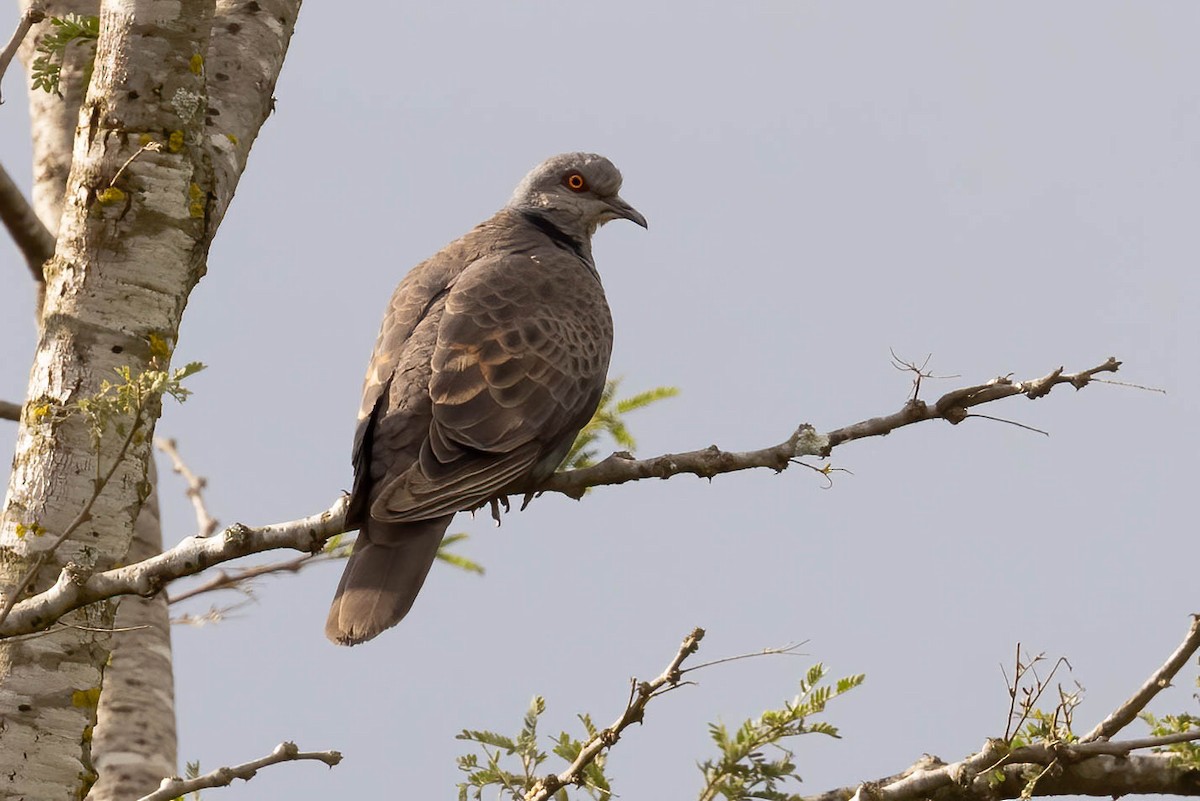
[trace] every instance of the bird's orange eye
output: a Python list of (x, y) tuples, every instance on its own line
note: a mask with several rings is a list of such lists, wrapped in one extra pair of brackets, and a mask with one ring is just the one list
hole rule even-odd
[(564, 180), (566, 186), (573, 191), (578, 192), (582, 192), (586, 188), (586, 184), (585, 180), (581, 174), (576, 172), (568, 174)]

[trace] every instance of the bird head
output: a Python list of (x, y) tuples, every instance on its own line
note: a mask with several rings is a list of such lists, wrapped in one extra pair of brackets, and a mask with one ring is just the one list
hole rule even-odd
[(580, 238), (592, 236), (598, 226), (615, 219), (627, 219), (645, 228), (647, 224), (645, 217), (618, 195), (623, 180), (619, 171), (606, 157), (587, 153), (566, 153), (549, 158), (527, 174), (515, 191), (508, 205), (516, 211), (535, 214), (553, 223), (564, 232)]

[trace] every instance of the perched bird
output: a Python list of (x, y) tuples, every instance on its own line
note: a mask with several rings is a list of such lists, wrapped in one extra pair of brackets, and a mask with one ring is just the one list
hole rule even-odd
[(612, 162), (596, 154), (570, 153), (548, 158), (523, 179), (505, 208), (410, 271), (394, 292), (368, 368), (353, 449), (355, 477), (348, 508), (348, 526), (360, 533), (335, 595), (325, 628), (327, 638), (342, 645), (360, 644), (399, 622), (409, 611), (436, 556), (440, 542), (455, 513), (535, 484), (552, 475), (595, 410), (605, 383), (612, 344), (612, 320), (591, 251), (591, 237), (604, 222), (622, 218), (646, 227), (646, 219), (618, 195), (623, 178)]

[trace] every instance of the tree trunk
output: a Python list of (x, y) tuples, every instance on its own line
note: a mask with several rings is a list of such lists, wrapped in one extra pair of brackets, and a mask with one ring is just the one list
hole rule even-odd
[[(270, 109), (274, 87), (299, 9), (299, 2), (220, 3), (214, 20), (212, 3), (185, 2), (166, 11), (149, 0), (104, 0), (94, 76), (79, 118), (55, 257), (48, 267), (44, 324), (33, 367), (0, 534), (0, 584), (12, 590), (91, 501), (94, 505), (70, 538), (48, 557), (31, 588), (45, 588), (69, 561), (85, 572), (123, 559), (148, 485), (149, 426), (123, 448), (124, 434), (110, 430), (95, 446), (80, 415), (68, 413), (74, 403), (93, 396), (117, 367), (128, 366), (134, 375), (150, 367), (160, 341), (173, 341), (190, 289), (204, 272), (209, 242), (233, 195), (251, 146)], [(0, 709), (8, 710), (0, 728), (0, 796), (46, 799), (79, 798), (94, 780), (90, 747), (102, 672), (112, 644), (113, 605), (97, 603), (65, 620), (87, 627), (63, 627), (0, 647)], [(61, 169), (47, 146), (36, 149), (37, 171)], [(120, 730), (140, 725), (128, 719), (137, 704), (119, 704)], [(112, 477), (94, 499), (95, 477), (112, 470)], [(114, 745), (108, 765), (119, 766), (121, 746)], [(209, 33), (216, 24), (222, 33), (209, 44)], [(166, 710), (152, 714), (163, 724)], [(160, 153), (143, 146), (160, 143)]]
[[(89, 801), (113, 801), (138, 797), (155, 790), (162, 778), (175, 772), (177, 763), (169, 613), (165, 595), (147, 599), (123, 598), (118, 603), (110, 663), (105, 670), (91, 749), (92, 761), (99, 778), (88, 795)], [(30, 90), (31, 137), (34, 144), (34, 182), (32, 196), (39, 218), (51, 233), (58, 229), (78, 112), (85, 92), (84, 66), (93, 56), (90, 46), (68, 48), (60, 80), (62, 98), (41, 90)], [(154, 464), (150, 461), (150, 494), (136, 519), (133, 541), (124, 561), (140, 560), (160, 551), (162, 539)], [(47, 9), (49, 15), (62, 17), (68, 13), (96, 16), (100, 7), (96, 0), (59, 1)], [(22, 60), (28, 69), (36, 55), (37, 44), (49, 27), (48, 22), (33, 30), (22, 45)], [(40, 320), (43, 292), (39, 291), (38, 316)]]
[[(83, 103), (66, 189), (55, 257), (47, 266), (41, 333), (33, 366), (0, 533), (0, 544), (7, 547), (0, 569), (0, 582), (12, 589), (35, 570), (34, 590), (46, 587), (69, 562), (82, 572), (110, 566), (125, 557), (148, 485), (147, 467), (153, 419), (134, 437), (132, 417), (109, 427), (95, 443), (88, 425), (71, 406), (94, 395), (118, 367), (129, 367), (134, 376), (151, 367), (156, 339), (173, 341), (189, 291), (202, 274), (211, 231), (206, 215), (212, 172), (202, 147), (204, 74), (193, 68), (192, 56), (206, 52), (213, 4), (187, 1), (172, 8), (173, 18), (149, 0), (105, 0), (92, 84)], [(108, 661), (115, 604), (104, 603), (74, 613), (45, 635), (6, 643), (0, 651), (0, 708), (10, 710), (0, 731), (3, 795), (16, 798), (79, 799), (95, 780), (90, 747), (104, 667)], [(166, 132), (179, 132), (159, 154), (146, 151), (122, 168), (150, 137), (167, 138)], [(83, 524), (51, 554), (51, 544), (79, 518)], [(102, 488), (97, 478), (112, 473)]]

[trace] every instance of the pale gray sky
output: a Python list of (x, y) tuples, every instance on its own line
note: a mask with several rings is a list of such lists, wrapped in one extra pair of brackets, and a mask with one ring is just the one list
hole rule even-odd
[[(808, 664), (823, 660), (836, 676), (865, 671), (867, 684), (829, 709), (845, 739), (795, 742), (805, 793), (897, 772), (926, 752), (957, 759), (1003, 731), (1008, 701), (1000, 669), (1017, 645), (1069, 657), (1089, 696), (1077, 719), (1089, 729), (1175, 648), (1196, 608), (1195, 461), (1197, 450), (1200, 133), (1200, 6), (1188, 3), (544, 2), (306, 4), (264, 132), (186, 315), (178, 357), (208, 363), (187, 406), (169, 408), (159, 428), (210, 481), (209, 505), (222, 522), (269, 523), (321, 510), (350, 484), (349, 448), (362, 375), (388, 294), (407, 269), (498, 208), (527, 169), (552, 153), (581, 149), (605, 153), (625, 172), (624, 196), (650, 218), (650, 231), (619, 223), (599, 232), (595, 249), (616, 321), (614, 369), (630, 391), (670, 383), (683, 395), (631, 419), (642, 455), (707, 446), (746, 449), (776, 443), (805, 420), (826, 429), (900, 408), (910, 383), (889, 365), (889, 349), (963, 378), (929, 384), (926, 396), (1010, 371), (1021, 378), (1123, 358), (1122, 379), (1167, 388), (1168, 396), (1103, 386), (985, 409), (1052, 433), (1050, 437), (983, 420), (923, 426), (837, 450), (834, 488), (802, 469), (600, 488), (581, 503), (548, 496), (495, 530), (486, 519), (456, 521), (486, 578), (437, 567), (409, 619), (371, 644), (348, 651), (327, 644), (321, 632), (338, 567), (260, 583), (257, 603), (216, 627), (175, 630), (181, 757), (209, 769), (262, 755), (282, 739), (347, 755), (333, 772), (311, 764), (275, 767), (213, 798), (452, 797), (461, 728), (515, 731), (532, 694), (547, 696), (546, 733), (575, 728), (578, 711), (607, 724), (623, 707), (630, 676), (656, 676), (691, 626), (705, 626), (704, 660), (806, 639), (805, 657), (741, 661), (699, 674), (699, 684), (659, 699), (609, 759), (615, 789), (625, 799), (690, 797), (701, 783), (695, 762), (713, 755), (705, 722), (736, 723), (792, 696)], [(32, 346), (31, 291), (11, 244), (0, 248), (0, 398), (20, 399)], [(28, 182), (27, 122), (14, 75), (0, 128), (0, 159)], [(179, 480), (168, 474), (161, 488), (169, 541), (195, 529)], [(1192, 668), (1156, 711), (1190, 710)]]

